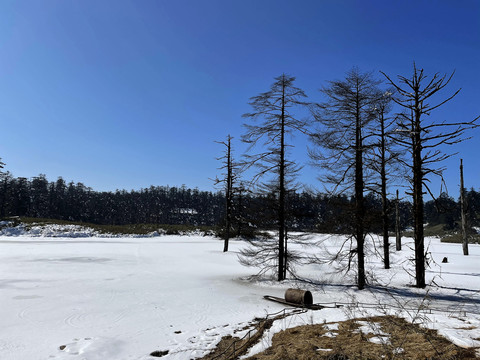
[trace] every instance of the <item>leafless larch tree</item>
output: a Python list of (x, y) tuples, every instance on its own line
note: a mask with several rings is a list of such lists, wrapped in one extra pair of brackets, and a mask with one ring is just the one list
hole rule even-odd
[[(298, 170), (294, 162), (288, 159), (288, 151), (293, 145), (288, 142), (289, 136), (296, 132), (306, 133), (306, 121), (297, 118), (294, 113), (295, 108), (306, 106), (307, 104), (304, 100), (306, 96), (302, 89), (293, 86), (296, 78), (283, 74), (276, 78), (269, 91), (260, 94), (251, 98), (250, 104), (254, 111), (242, 115), (253, 122), (245, 124), (246, 132), (241, 139), (249, 145), (245, 159), (245, 168), (255, 167), (256, 171), (253, 177), (253, 184), (267, 184), (268, 191), (274, 193), (276, 221), (278, 228), (278, 244), (275, 249), (267, 248), (250, 249), (250, 253), (246, 250), (242, 253), (244, 262), (266, 267), (267, 263), (265, 255), (262, 260), (261, 254), (270, 254), (266, 256), (270, 261), (273, 250), (277, 255), (277, 277), (278, 281), (284, 280), (288, 269), (286, 246), (287, 233), (286, 224), (286, 199), (289, 188), (289, 177), (292, 178)], [(255, 262), (251, 263), (247, 258), (256, 258)], [(260, 152), (253, 153), (257, 148), (261, 148)]]
[(231, 143), (232, 137), (228, 134), (226, 141), (219, 141), (217, 142), (225, 147), (225, 155), (216, 159), (222, 161), (222, 165), (219, 169), (224, 170), (223, 178), (215, 178), (215, 184), (223, 184), (225, 193), (225, 227), (223, 235), (224, 239), (224, 252), (228, 252), (229, 240), (231, 236), (232, 224), (233, 198), (233, 186), (238, 174), (237, 171), (238, 169), (233, 160), (232, 153), (232, 147)]
[(397, 180), (394, 174), (398, 173), (399, 163), (398, 159), (400, 155), (394, 141), (396, 135), (395, 128), (395, 118), (388, 115), (392, 110), (392, 101), (393, 89), (389, 89), (384, 91), (379, 91), (376, 95), (373, 112), (374, 117), (372, 130), (373, 140), (368, 155), (369, 159), (366, 165), (378, 175), (373, 177), (372, 183), (367, 184), (367, 188), (380, 196), (382, 204), (382, 212), (381, 216), (382, 220), (383, 251), (384, 265), (385, 269), (390, 269), (390, 256), (389, 251), (390, 247), (389, 240), (389, 218), (393, 208), (388, 198), (388, 186), (391, 186), (393, 181)]
[(393, 81), (388, 75), (382, 73), (391, 85), (395, 88), (397, 96), (393, 97), (393, 101), (405, 110), (398, 114), (397, 132), (404, 135), (397, 139), (397, 143), (405, 149), (410, 155), (410, 161), (404, 161), (404, 165), (409, 169), (407, 176), (413, 201), (414, 234), (415, 250), (415, 269), (416, 287), (422, 288), (426, 287), (425, 272), (425, 264), (426, 258), (424, 242), (424, 209), (423, 196), (425, 191), (435, 198), (429, 186), (429, 179), (433, 176), (438, 176), (443, 183), (442, 174), (445, 168), (439, 163), (454, 155), (443, 151), (444, 146), (456, 144), (468, 138), (467, 131), (480, 126), (476, 123), (479, 117), (472, 120), (456, 119), (448, 121), (439, 121), (430, 114), (454, 98), (460, 90), (444, 98), (439, 98), (439, 94), (450, 82), (454, 74), (446, 75), (435, 74), (430, 78), (425, 74), (423, 69), (418, 69), (414, 63), (412, 75), (408, 77), (398, 76), (397, 81)]
[(364, 244), (366, 232), (365, 223), (365, 210), (364, 197), (366, 173), (365, 162), (367, 152), (371, 145), (372, 131), (370, 127), (375, 115), (375, 105), (377, 98), (379, 82), (374, 79), (370, 73), (362, 73), (356, 67), (346, 74), (345, 80), (332, 81), (321, 91), (326, 98), (325, 102), (312, 106), (312, 113), (318, 129), (311, 137), (314, 146), (310, 150), (310, 155), (314, 163), (320, 167), (324, 172), (320, 178), (322, 182), (334, 185), (332, 192), (350, 192), (353, 187), (355, 204), (351, 237), (356, 241), (356, 247), (350, 252), (348, 269), (355, 254), (358, 262), (357, 287), (362, 290), (365, 286), (365, 261)]

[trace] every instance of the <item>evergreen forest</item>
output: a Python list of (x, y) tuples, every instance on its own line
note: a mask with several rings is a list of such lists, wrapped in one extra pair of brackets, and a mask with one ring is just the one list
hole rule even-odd
[[(99, 192), (81, 183), (67, 182), (61, 177), (54, 181), (48, 181), (45, 175), (41, 174), (33, 179), (17, 178), (8, 172), (1, 174), (0, 191), (0, 217), (5, 218), (17, 216), (22, 217), (44, 218), (107, 225), (148, 224), (188, 225), (199, 226), (222, 227), (225, 214), (225, 194), (221, 191), (213, 192), (174, 186), (152, 186), (146, 189), (128, 191), (120, 190), (113, 192)], [(303, 191), (289, 193), (287, 199), (289, 218), (288, 226), (290, 230), (336, 233), (348, 233), (351, 222), (349, 212), (354, 202), (353, 198), (342, 195), (332, 195)], [(233, 229), (241, 235), (248, 234), (252, 227), (265, 230), (275, 228), (275, 215), (269, 203), (275, 199), (275, 193), (265, 194), (256, 194), (250, 193), (235, 197), (233, 216)], [(425, 219), (429, 225), (441, 225), (447, 230), (457, 230), (460, 219), (460, 206), (458, 201), (444, 193), (436, 201), (432, 200), (425, 203)], [(381, 233), (381, 198), (372, 192), (366, 195), (369, 218), (368, 225), (372, 232)], [(472, 188), (466, 192), (467, 216), (471, 226), (480, 226), (480, 193)], [(399, 201), (402, 230), (411, 227), (411, 204), (407, 201)], [(392, 230), (395, 222), (392, 215)]]

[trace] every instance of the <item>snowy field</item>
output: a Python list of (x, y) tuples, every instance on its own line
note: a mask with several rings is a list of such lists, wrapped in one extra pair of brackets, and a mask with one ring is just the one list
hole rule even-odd
[[(431, 254), (431, 266), (427, 273), (428, 291), (412, 288), (413, 279), (404, 271), (413, 268), (407, 259), (414, 255), (405, 243), (402, 252), (392, 252), (392, 270), (383, 270), (381, 261), (375, 254), (384, 250), (371, 246), (367, 269), (376, 285), (360, 292), (353, 286), (355, 274), (337, 274), (331, 264), (305, 265), (299, 269), (299, 275), (309, 279), (309, 283), (287, 281), (281, 284), (272, 281), (248, 279), (256, 270), (240, 266), (237, 259), (238, 250), (246, 245), (240, 241), (231, 242), (231, 252), (222, 253), (223, 242), (211, 237), (196, 236), (119, 237), (54, 237), (17, 235), (0, 237), (0, 360), (24, 359), (99, 360), (156, 359), (148, 354), (156, 350), (169, 351), (162, 359), (188, 359), (202, 356), (215, 346), (222, 336), (243, 328), (254, 318), (282, 310), (282, 305), (264, 300), (263, 295), (282, 296), (287, 288), (297, 286), (311, 290), (316, 303), (345, 303), (343, 308), (327, 308), (288, 317), (275, 323), (262, 340), (250, 353), (266, 348), (274, 332), (297, 325), (340, 321), (356, 316), (395, 314), (433, 328), (457, 344), (463, 346), (480, 346), (480, 317), (480, 245), (470, 245), (470, 256), (464, 258), (460, 244), (443, 244), (433, 238), (427, 240)], [(324, 240), (324, 247), (303, 249), (306, 253), (319, 252), (334, 248), (342, 238), (317, 234), (311, 241)], [(448, 263), (441, 263), (442, 257), (448, 257)]]

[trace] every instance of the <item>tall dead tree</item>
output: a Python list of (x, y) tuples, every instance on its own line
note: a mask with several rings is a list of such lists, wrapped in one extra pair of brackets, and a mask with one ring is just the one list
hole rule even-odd
[(314, 148), (310, 149), (310, 155), (315, 164), (327, 172), (321, 178), (321, 180), (334, 186), (334, 192), (348, 192), (353, 186), (355, 203), (354, 217), (354, 226), (351, 234), (356, 241), (356, 249), (350, 253), (349, 263), (356, 254), (358, 263), (357, 286), (362, 290), (365, 286), (365, 264), (364, 243), (366, 231), (365, 222), (365, 208), (364, 199), (365, 183), (364, 162), (369, 145), (366, 140), (371, 136), (371, 129), (368, 128), (374, 116), (374, 110), (379, 81), (374, 80), (370, 73), (361, 73), (356, 67), (346, 74), (345, 80), (331, 81), (328, 86), (320, 90), (326, 98), (326, 102), (312, 106), (312, 112), (314, 119), (318, 126), (316, 133), (311, 136)]
[(225, 192), (225, 227), (223, 236), (224, 238), (224, 247), (223, 251), (227, 253), (229, 245), (229, 240), (231, 236), (232, 222), (233, 196), (233, 186), (236, 175), (234, 172), (234, 165), (232, 157), (232, 153), (231, 140), (232, 138), (229, 134), (226, 141), (220, 142), (216, 142), (225, 146), (225, 155), (216, 160), (221, 160), (223, 164), (220, 168), (225, 171), (223, 179), (215, 178), (215, 184), (223, 183)]
[(465, 195), (464, 181), (463, 172), (463, 159), (460, 159), (460, 195), (461, 217), (461, 232), (462, 236), (463, 252), (465, 256), (469, 255), (468, 240), (466, 229), (466, 218)]
[(293, 146), (287, 143), (288, 136), (294, 132), (306, 133), (306, 122), (295, 117), (291, 110), (296, 107), (308, 105), (302, 99), (306, 98), (305, 92), (293, 85), (296, 78), (283, 74), (276, 78), (269, 91), (260, 94), (251, 98), (250, 104), (254, 112), (244, 114), (243, 117), (252, 120), (262, 119), (259, 124), (244, 124), (247, 130), (241, 140), (250, 145), (247, 152), (251, 152), (256, 145), (262, 145), (265, 150), (255, 154), (245, 154), (245, 165), (249, 167), (255, 166), (257, 170), (253, 178), (253, 183), (270, 176), (270, 180), (273, 180), (274, 186), (269, 188), (276, 194), (276, 217), (278, 227), (277, 268), (277, 275), (278, 281), (284, 280), (287, 266), (287, 254), (285, 250), (286, 232), (286, 196), (288, 189), (288, 174), (293, 175), (296, 171), (295, 163), (287, 158), (288, 148)]
[(391, 207), (388, 197), (388, 192), (387, 185), (394, 176), (395, 171), (395, 167), (398, 163), (399, 154), (395, 150), (393, 138), (394, 132), (395, 119), (389, 117), (388, 114), (392, 108), (392, 100), (393, 90), (386, 90), (388, 91), (378, 92), (374, 107), (375, 125), (373, 130), (373, 134), (376, 138), (371, 148), (372, 160), (367, 164), (378, 176), (378, 181), (374, 181), (373, 187), (369, 186), (371, 190), (379, 194), (382, 202), (382, 228), (384, 255), (384, 269), (390, 269), (389, 218)]
[(8, 181), (7, 183), (8, 175), (8, 171), (7, 174), (6, 174), (1, 171), (1, 169), (3, 169), (5, 165), (6, 164), (1, 161), (1, 157), (0, 159), (0, 176), (3, 177), (3, 189), (1, 198), (0, 209), (0, 216), (3, 217), (5, 216), (5, 211), (6, 203), (5, 205), (6, 199), (7, 187)]
[(399, 191), (397, 188), (396, 192), (395, 211), (395, 224), (396, 244), (396, 251), (401, 251), (402, 247), (401, 240), (401, 227), (400, 220), (399, 199)]
[(394, 81), (386, 74), (382, 73), (396, 90), (398, 95), (392, 100), (406, 111), (399, 113), (398, 132), (405, 136), (397, 138), (397, 143), (405, 148), (411, 156), (411, 160), (403, 162), (409, 169), (408, 179), (413, 200), (414, 237), (415, 247), (415, 269), (416, 287), (422, 288), (426, 287), (425, 274), (425, 262), (426, 258), (424, 242), (424, 205), (423, 200), (424, 190), (434, 197), (428, 185), (429, 176), (439, 176), (443, 182), (442, 174), (444, 169), (439, 163), (453, 155), (442, 152), (442, 146), (456, 144), (466, 139), (464, 135), (467, 130), (477, 127), (478, 117), (470, 121), (465, 121), (438, 122), (430, 117), (431, 113), (454, 98), (460, 90), (455, 91), (452, 95), (442, 99), (437, 99), (438, 93), (448, 85), (454, 74), (441, 76), (437, 73), (429, 80), (423, 69), (418, 69), (414, 63), (411, 77), (398, 76), (398, 80)]

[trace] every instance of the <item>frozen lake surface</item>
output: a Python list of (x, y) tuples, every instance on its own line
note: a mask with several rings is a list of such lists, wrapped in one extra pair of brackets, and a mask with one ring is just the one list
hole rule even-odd
[[(266, 346), (273, 333), (287, 327), (315, 322), (340, 321), (352, 316), (390, 313), (409, 318), (423, 304), (429, 306), (429, 325), (462, 346), (480, 346), (480, 316), (480, 246), (470, 245), (470, 256), (464, 258), (460, 244), (442, 244), (436, 239), (429, 239), (432, 264), (426, 280), (439, 286), (429, 286), (428, 291), (411, 288), (412, 279), (405, 270), (411, 269), (411, 264), (406, 260), (414, 254), (407, 246), (399, 253), (392, 252), (392, 269), (385, 271), (373, 247), (366, 267), (375, 284), (388, 285), (391, 291), (377, 285), (361, 292), (354, 288), (354, 274), (338, 274), (330, 264), (306, 265), (298, 270), (301, 275), (313, 281), (309, 284), (287, 281), (282, 284), (271, 281), (251, 281), (246, 278), (255, 273), (255, 269), (242, 267), (237, 261), (237, 252), (246, 245), (241, 241), (231, 241), (231, 252), (222, 253), (223, 243), (216, 238), (199, 236), (167, 236), (144, 238), (99, 238), (36, 237), (22, 236), (0, 236), (0, 358), (6, 360), (27, 359), (98, 360), (156, 359), (148, 355), (154, 350), (168, 350), (169, 354), (161, 359), (187, 359), (199, 357), (215, 346), (222, 336), (242, 327), (255, 317), (282, 310), (282, 305), (264, 300), (263, 295), (283, 296), (285, 289), (297, 285), (312, 291), (315, 302), (340, 302), (360, 305), (346, 309), (328, 309), (295, 316), (274, 325), (264, 342), (251, 351), (259, 351)], [(335, 248), (342, 237), (316, 235), (314, 240), (324, 240), (324, 247)], [(440, 264), (446, 255), (450, 263)]]

